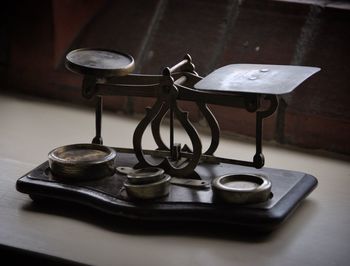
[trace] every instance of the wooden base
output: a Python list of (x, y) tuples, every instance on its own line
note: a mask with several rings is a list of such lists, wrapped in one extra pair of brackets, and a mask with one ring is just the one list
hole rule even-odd
[[(44, 199), (49, 198), (86, 205), (110, 214), (138, 220), (173, 222), (181, 221), (222, 223), (242, 226), (262, 230), (272, 230), (282, 223), (298, 205), (317, 185), (317, 179), (310, 175), (299, 172), (267, 168), (259, 169), (228, 164), (199, 164), (196, 169), (197, 174), (204, 180), (211, 182), (215, 177), (227, 174), (252, 173), (266, 175), (272, 183), (272, 197), (266, 202), (255, 204), (237, 205), (220, 202), (213, 195), (212, 189), (202, 190), (175, 185), (171, 185), (170, 194), (166, 197), (148, 201), (136, 201), (129, 198), (123, 187), (123, 183), (126, 177), (117, 173), (111, 176), (95, 180), (69, 182), (55, 178), (51, 173), (47, 161), (18, 180), (16, 186), (18, 191), (28, 194), (35, 199)], [(127, 166), (131, 167), (137, 164), (136, 155), (128, 153), (118, 153), (117, 160), (117, 166)]]

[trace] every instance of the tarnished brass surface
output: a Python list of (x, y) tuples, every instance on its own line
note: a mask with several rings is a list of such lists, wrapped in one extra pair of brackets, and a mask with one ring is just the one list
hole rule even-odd
[(115, 171), (115, 167), (116, 151), (105, 146), (94, 144), (75, 144), (60, 147), (55, 149), (48, 154), (50, 168), (55, 177), (61, 178), (65, 178), (69, 180), (95, 179), (113, 175)]
[(94, 48), (82, 48), (80, 49), (74, 50), (68, 53), (66, 57), (66, 67), (72, 71), (84, 75), (99, 77), (124, 76), (132, 72), (134, 68), (134, 61), (133, 57), (127, 54), (111, 50), (102, 49)]
[(164, 175), (164, 177), (160, 180), (159, 181), (146, 184), (131, 184), (127, 179), (124, 183), (124, 186), (129, 196), (135, 199), (152, 199), (161, 197), (165, 196), (169, 194), (170, 182), (171, 177), (168, 175)]
[(135, 169), (131, 167), (123, 166), (118, 166), (120, 167), (116, 167), (116, 172), (120, 174), (127, 175), (133, 172), (134, 170), (135, 172)]
[(160, 168), (152, 167), (146, 167), (148, 168), (143, 168), (135, 170), (127, 175), (128, 182), (131, 184), (145, 184), (154, 182), (158, 182), (160, 180), (164, 177), (164, 170)]
[(212, 183), (212, 188), (215, 196), (226, 202), (231, 203), (239, 204), (254, 203), (264, 202), (269, 199), (272, 185), (270, 181), (265, 177), (261, 175), (253, 174), (235, 174), (233, 175), (226, 175), (215, 178)]

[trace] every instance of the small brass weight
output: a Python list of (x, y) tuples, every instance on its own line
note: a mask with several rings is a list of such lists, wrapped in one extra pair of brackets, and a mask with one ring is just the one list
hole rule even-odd
[[(69, 52), (66, 57), (66, 68), (83, 76), (82, 89), (82, 96), (88, 99), (96, 98), (95, 122), (96, 126), (96, 133), (91, 143), (77, 144), (60, 147), (50, 152), (48, 163), (42, 165), (17, 181), (17, 190), (30, 194), (32, 198), (49, 197), (54, 193), (56, 198), (87, 204), (86, 199), (92, 200), (88, 205), (115, 214), (157, 220), (192, 220), (229, 223), (256, 227), (273, 228), (284, 220), (288, 215), (317, 185), (317, 179), (310, 175), (298, 172), (264, 168), (265, 159), (262, 150), (263, 120), (273, 114), (277, 109), (279, 95), (290, 93), (305, 80), (321, 69), (314, 67), (279, 65), (244, 64), (234, 64), (221, 67), (203, 78), (196, 72), (191, 56), (187, 55), (172, 67), (165, 67), (160, 75), (131, 74), (135, 65), (134, 60), (130, 55), (111, 50), (82, 48)], [(122, 96), (151, 97), (157, 99), (152, 107), (147, 107), (145, 115), (136, 127), (132, 138), (133, 148), (104, 147), (101, 131), (104, 96)], [(256, 130), (255, 151), (251, 161), (214, 156), (220, 141), (220, 127), (208, 104), (240, 108), (256, 115)], [(198, 132), (188, 117), (188, 113), (178, 106), (178, 100), (194, 102), (209, 126), (211, 138), (210, 146), (204, 151)], [(191, 140), (191, 147), (177, 143), (174, 137), (174, 122), (175, 118)], [(155, 150), (142, 149), (142, 137), (150, 125), (153, 138), (157, 146)], [(168, 113), (170, 132), (168, 142), (161, 138), (161, 123)]]

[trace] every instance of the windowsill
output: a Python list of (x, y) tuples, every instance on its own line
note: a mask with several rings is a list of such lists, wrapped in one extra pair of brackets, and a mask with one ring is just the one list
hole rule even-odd
[[(89, 142), (94, 132), (93, 111), (68, 107), (36, 101), (20, 100), (15, 98), (0, 96), (0, 116), (2, 123), (0, 130), (0, 183), (0, 214), (0, 245), (8, 246), (73, 261), (96, 265), (170, 265), (232, 265), (233, 262), (239, 265), (253, 265), (258, 261), (262, 265), (344, 265), (349, 261), (348, 244), (349, 236), (347, 222), (350, 217), (348, 204), (350, 197), (348, 190), (350, 183), (350, 166), (348, 162), (329, 157), (269, 145), (264, 148), (267, 163), (269, 167), (297, 170), (315, 175), (319, 181), (319, 185), (279, 230), (265, 237), (242, 234), (235, 235), (219, 233), (209, 227), (203, 233), (199, 232), (179, 234), (172, 233), (171, 229), (154, 232), (111, 223), (107, 221), (105, 216), (86, 208), (67, 208), (58, 206), (42, 208), (35, 206), (27, 196), (15, 191), (15, 183), (18, 178), (45, 160), (48, 152), (57, 146), (80, 142)], [(103, 119), (103, 133), (107, 146), (130, 146), (132, 133), (136, 125), (136, 120), (107, 113)], [(254, 149), (252, 144), (225, 138), (221, 142), (220, 155), (249, 157)], [(180, 133), (175, 136), (181, 141), (185, 137)]]

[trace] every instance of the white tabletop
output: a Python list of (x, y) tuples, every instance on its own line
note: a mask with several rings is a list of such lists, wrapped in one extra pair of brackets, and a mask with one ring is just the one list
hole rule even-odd
[[(350, 192), (350, 166), (349, 161), (337, 159), (333, 154), (318, 155), (269, 145), (264, 149), (267, 167), (271, 167), (302, 171), (316, 176), (320, 184), (284, 224), (276, 231), (266, 237), (234, 233), (226, 234), (217, 234), (209, 228), (191, 234), (177, 230), (163, 230), (156, 232), (119, 226), (100, 218), (93, 219), (97, 212), (84, 208), (79, 208), (75, 210), (53, 209), (35, 207), (28, 196), (15, 191), (15, 180), (46, 160), (48, 152), (56, 147), (72, 143), (89, 142), (94, 134), (94, 121), (93, 110), (76, 108), (60, 105), (0, 96), (0, 244), (41, 253), (84, 263), (97, 265), (234, 265), (347, 265), (350, 260)], [(125, 147), (131, 147), (131, 136), (138, 120), (109, 113), (103, 117), (103, 134), (106, 145)], [(219, 155), (249, 159), (254, 152), (254, 147), (250, 143), (225, 138), (221, 143)], [(175, 135), (180, 140), (185, 138), (181, 131)], [(151, 137), (147, 137), (145, 141), (147, 147)], [(204, 142), (208, 144), (208, 138), (204, 137)]]

